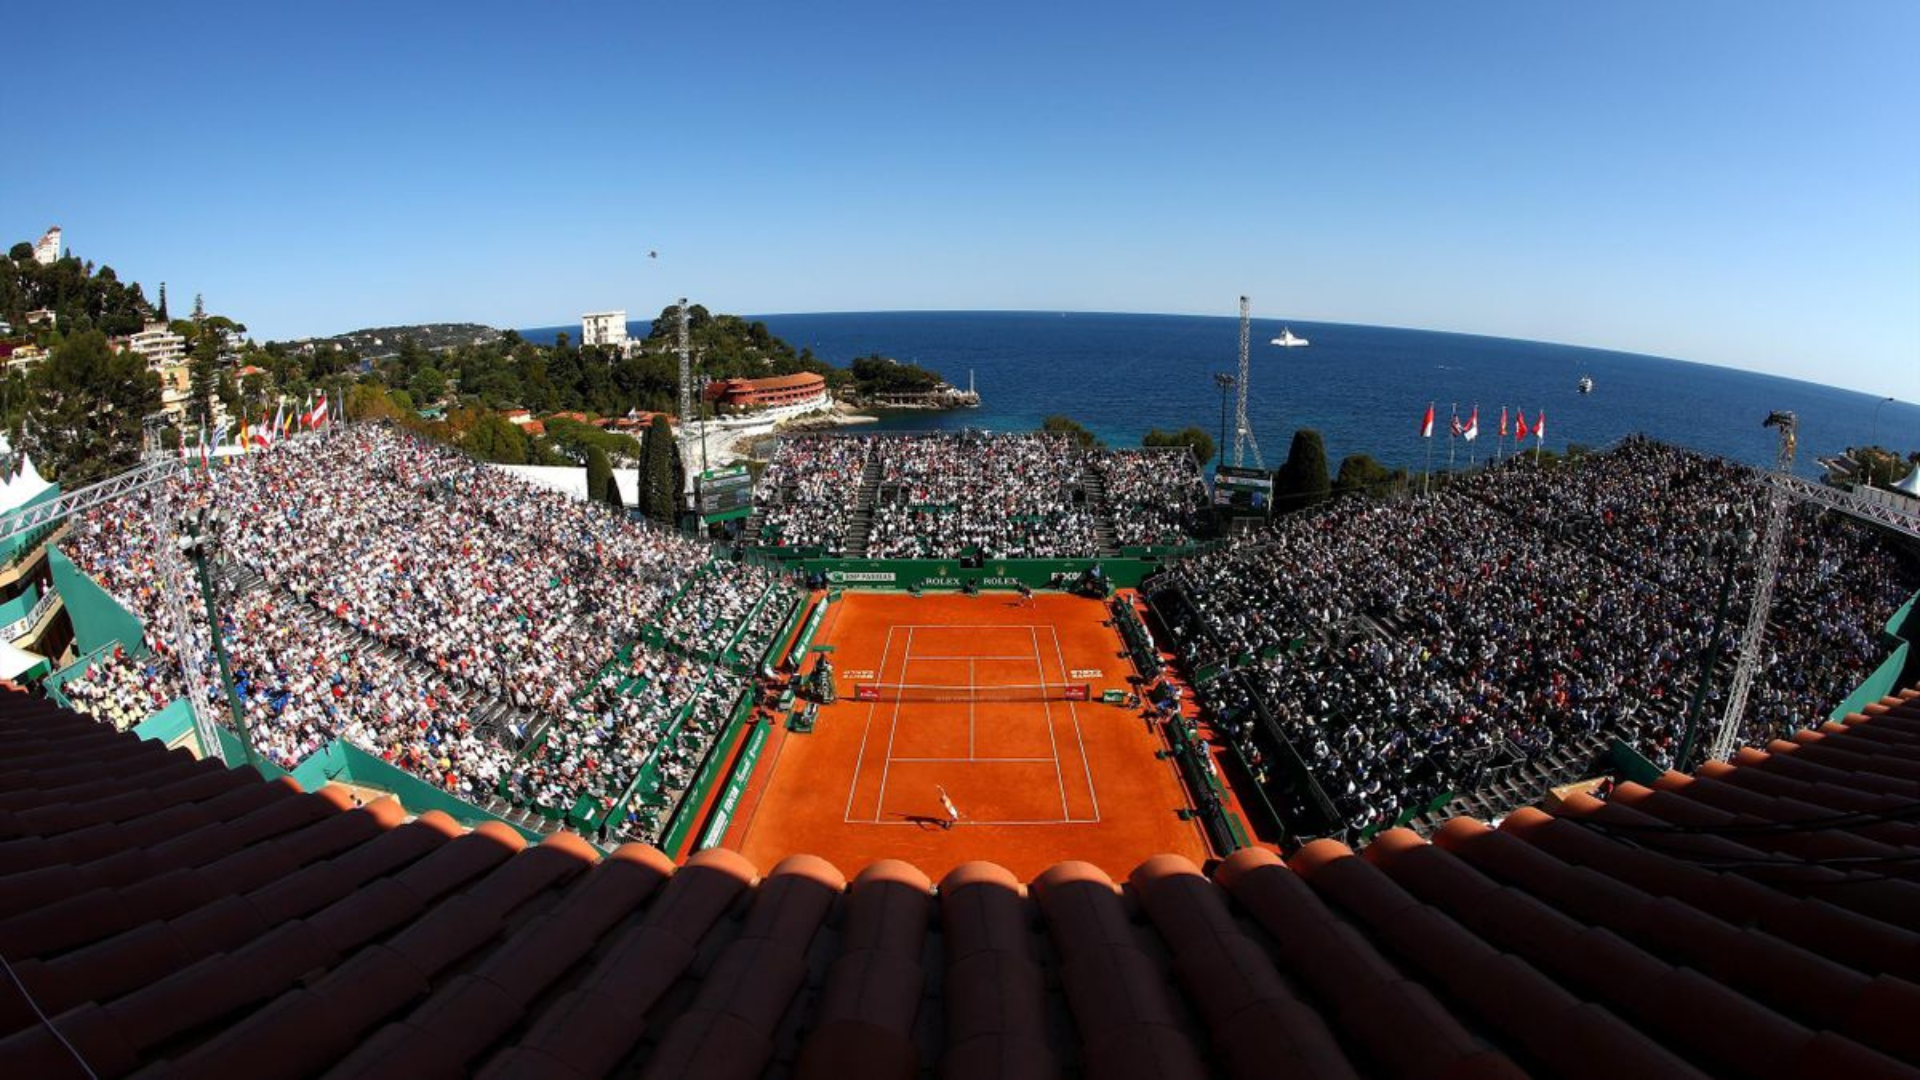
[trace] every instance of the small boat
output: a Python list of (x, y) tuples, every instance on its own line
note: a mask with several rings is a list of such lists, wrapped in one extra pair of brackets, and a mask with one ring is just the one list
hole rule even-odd
[(1593, 381), (1591, 377), (1587, 376), (1582, 376), (1579, 380), (1577, 386), (1579, 393), (1583, 394), (1591, 394), (1593, 387)]
[(1282, 347), (1303, 347), (1309, 345), (1309, 340), (1294, 335), (1289, 328), (1283, 327), (1281, 334), (1270, 341), (1272, 345)]

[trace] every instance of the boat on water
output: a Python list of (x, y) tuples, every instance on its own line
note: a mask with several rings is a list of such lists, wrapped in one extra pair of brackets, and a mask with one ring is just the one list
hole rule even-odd
[(1579, 380), (1577, 386), (1579, 393), (1583, 394), (1591, 394), (1594, 384), (1592, 378), (1588, 376), (1582, 376)]
[(1272, 345), (1282, 347), (1303, 347), (1309, 345), (1308, 339), (1294, 335), (1289, 328), (1283, 327), (1281, 334), (1270, 341)]

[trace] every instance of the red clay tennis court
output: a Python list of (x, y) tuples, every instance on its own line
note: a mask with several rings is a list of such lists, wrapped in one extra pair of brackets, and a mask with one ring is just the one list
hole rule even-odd
[[(935, 877), (964, 862), (989, 858), (1019, 875), (1036, 874), (1069, 854), (1123, 875), (1147, 852), (1175, 852), (1201, 862), (1209, 855), (1203, 832), (1179, 813), (1186, 800), (1175, 765), (1155, 755), (1165, 744), (1134, 709), (1099, 702), (1103, 691), (1130, 689), (1123, 645), (1098, 600), (1049, 593), (1028, 603), (1009, 593), (915, 595), (850, 592), (831, 606), (816, 643), (831, 646), (838, 702), (822, 708), (813, 733), (776, 733), (723, 844), (766, 866), (795, 851), (820, 855), (850, 873), (880, 858), (904, 858)], [(946, 793), (960, 816), (948, 830), (940, 792)]]

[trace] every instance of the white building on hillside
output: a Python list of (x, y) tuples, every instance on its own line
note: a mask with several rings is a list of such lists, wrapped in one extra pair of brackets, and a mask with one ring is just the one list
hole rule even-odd
[(185, 338), (169, 330), (167, 322), (148, 322), (141, 332), (133, 335), (128, 340), (128, 348), (143, 357), (150, 369), (157, 370), (182, 362), (185, 356)]
[(598, 313), (590, 313), (582, 315), (582, 332), (581, 345), (586, 346), (598, 346), (614, 348), (625, 352), (630, 347), (627, 329), (627, 313), (623, 310)]
[(37, 263), (44, 265), (52, 264), (60, 258), (62, 249), (61, 230), (57, 225), (48, 229), (34, 246), (34, 258)]

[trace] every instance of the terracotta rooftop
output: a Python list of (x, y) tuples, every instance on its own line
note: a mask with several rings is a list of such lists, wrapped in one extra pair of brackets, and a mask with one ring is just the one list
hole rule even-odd
[(1910, 691), (1849, 720), (1649, 788), (1623, 784), (1608, 803), (1577, 795), (1554, 814), (1521, 810), (1496, 829), (1456, 819), (1430, 844), (1403, 830), (1387, 833), (1360, 854), (1322, 840), (1283, 860), (1266, 850), (1244, 850), (1207, 872), (1178, 857), (1151, 857), (1118, 884), (1084, 863), (1062, 862), (1026, 885), (990, 863), (966, 864), (935, 885), (905, 863), (877, 862), (851, 880), (804, 854), (762, 871), (728, 850), (705, 850), (677, 868), (653, 849), (629, 845), (603, 859), (567, 833), (531, 847), (502, 827), (463, 832), (436, 812), (409, 821), (391, 799), (356, 808), (338, 788), (304, 793), (122, 735), (24, 693), (0, 692), (0, 948), (14, 976), (0, 981), (0, 1071), (16, 1077), (117, 1076), (558, 1076), (1039, 1077), (1512, 1076), (1913, 1076), (1920, 1057), (1920, 696)]

